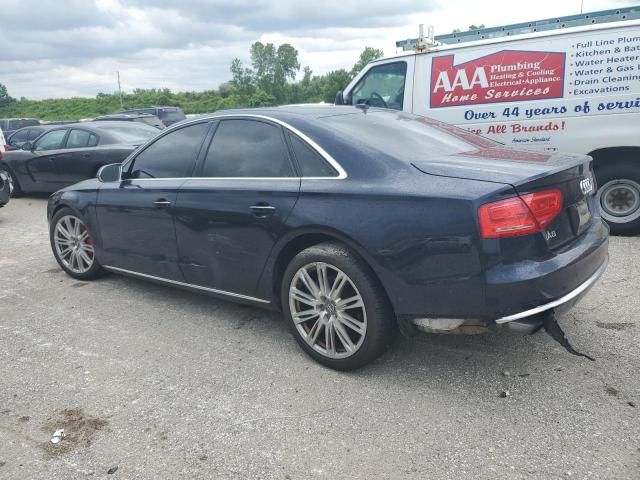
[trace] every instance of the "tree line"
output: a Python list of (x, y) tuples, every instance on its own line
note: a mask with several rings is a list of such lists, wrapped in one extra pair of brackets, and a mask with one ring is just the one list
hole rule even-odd
[[(122, 94), (122, 107), (129, 108), (156, 105), (179, 106), (187, 113), (206, 113), (228, 108), (270, 106), (295, 103), (333, 102), (337, 91), (344, 89), (349, 82), (367, 63), (383, 56), (382, 50), (369, 47), (364, 49), (351, 70), (337, 69), (322, 75), (315, 75), (309, 66), (301, 67), (298, 58), (298, 51), (290, 44), (275, 45), (271, 43), (254, 42), (250, 49), (250, 66), (245, 66), (239, 58), (233, 60), (230, 67), (231, 79), (212, 90), (184, 92), (174, 92), (166, 88), (138, 89)], [(118, 93), (98, 93), (95, 98), (80, 97), (37, 100), (12, 98), (4, 85), (0, 84), (0, 118), (25, 117), (46, 120), (73, 120), (91, 118), (121, 110), (121, 100)], [(302, 67), (302, 78), (296, 80)]]

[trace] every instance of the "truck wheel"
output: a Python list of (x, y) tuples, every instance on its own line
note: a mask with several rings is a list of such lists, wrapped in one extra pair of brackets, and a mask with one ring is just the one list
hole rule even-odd
[(613, 235), (631, 235), (640, 233), (640, 162), (636, 163), (613, 163), (604, 165), (598, 168), (595, 173), (599, 188), (598, 189), (597, 196), (600, 206), (602, 217), (608, 224)]

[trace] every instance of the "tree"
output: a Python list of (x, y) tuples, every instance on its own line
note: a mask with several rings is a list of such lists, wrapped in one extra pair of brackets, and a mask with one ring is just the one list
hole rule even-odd
[(231, 84), (238, 93), (243, 96), (251, 95), (255, 91), (254, 80), (254, 72), (250, 69), (244, 68), (240, 59), (236, 58), (232, 62), (230, 69), (232, 74)]
[[(322, 101), (333, 103), (337, 91), (343, 90), (351, 80), (367, 63), (382, 56), (381, 50), (368, 47), (363, 50), (352, 70), (338, 69), (322, 75), (314, 75), (310, 66), (305, 66), (299, 82), (294, 80), (300, 68), (297, 49), (288, 44), (277, 46), (255, 42), (251, 48), (251, 68), (245, 67), (239, 58), (230, 64), (231, 80), (223, 83), (216, 89), (200, 91), (173, 92), (165, 88), (137, 88), (122, 95), (126, 106), (133, 107), (147, 105), (178, 105), (187, 113), (204, 113), (242, 106), (268, 106), (289, 103), (313, 103)], [(97, 93), (94, 98), (63, 98), (39, 100), (30, 100), (23, 97), (16, 101), (10, 97), (5, 87), (0, 84), (0, 118), (23, 117), (32, 117), (44, 120), (77, 120), (120, 111), (120, 98), (116, 92)]]
[(253, 70), (254, 84), (260, 89), (269, 95), (272, 95), (278, 102), (282, 102), (285, 98), (285, 92), (288, 79), (293, 80), (300, 67), (298, 60), (298, 52), (294, 47), (289, 44), (282, 44), (276, 49), (272, 43), (263, 44), (262, 42), (256, 42), (251, 45), (250, 53)]
[[(472, 31), (482, 29), (486, 28), (484, 24), (476, 25), (474, 24), (469, 26), (467, 31)], [(452, 33), (461, 33), (461, 29), (457, 28), (453, 30)]]
[(343, 69), (339, 69), (330, 72), (325, 75), (323, 79), (322, 96), (323, 101), (330, 103), (334, 103), (337, 92), (343, 90), (348, 84), (352, 77), (350, 73)]
[(384, 56), (383, 50), (370, 47), (365, 47), (359, 57), (358, 61), (354, 65), (350, 73), (351, 77), (355, 77), (367, 64)]
[(13, 98), (9, 96), (6, 86), (0, 83), (0, 107), (5, 106), (12, 102), (14, 100)]

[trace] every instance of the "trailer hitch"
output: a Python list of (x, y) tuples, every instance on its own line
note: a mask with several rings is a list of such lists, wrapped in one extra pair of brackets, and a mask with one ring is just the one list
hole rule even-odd
[(596, 360), (588, 355), (577, 351), (569, 342), (564, 332), (561, 328), (552, 310), (541, 314), (542, 323), (536, 331), (543, 327), (547, 333), (570, 353), (573, 355), (584, 357), (592, 361)]

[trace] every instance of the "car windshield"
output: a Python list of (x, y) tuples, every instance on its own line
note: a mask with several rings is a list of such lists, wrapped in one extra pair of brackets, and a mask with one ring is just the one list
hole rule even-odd
[(326, 116), (322, 120), (338, 130), (345, 135), (352, 136), (354, 141), (364, 142), (368, 146), (394, 157), (401, 157), (410, 161), (417, 161), (424, 160), (426, 151), (430, 156), (449, 155), (499, 146), (498, 143), (454, 126), (425, 117), (404, 113), (394, 113), (370, 110), (366, 113), (360, 112), (347, 115)]
[(122, 143), (128, 143), (136, 145), (140, 145), (158, 134), (158, 130), (156, 128), (139, 123), (132, 122), (130, 126), (113, 125), (108, 123), (98, 126), (99, 129), (106, 131), (116, 138)]

